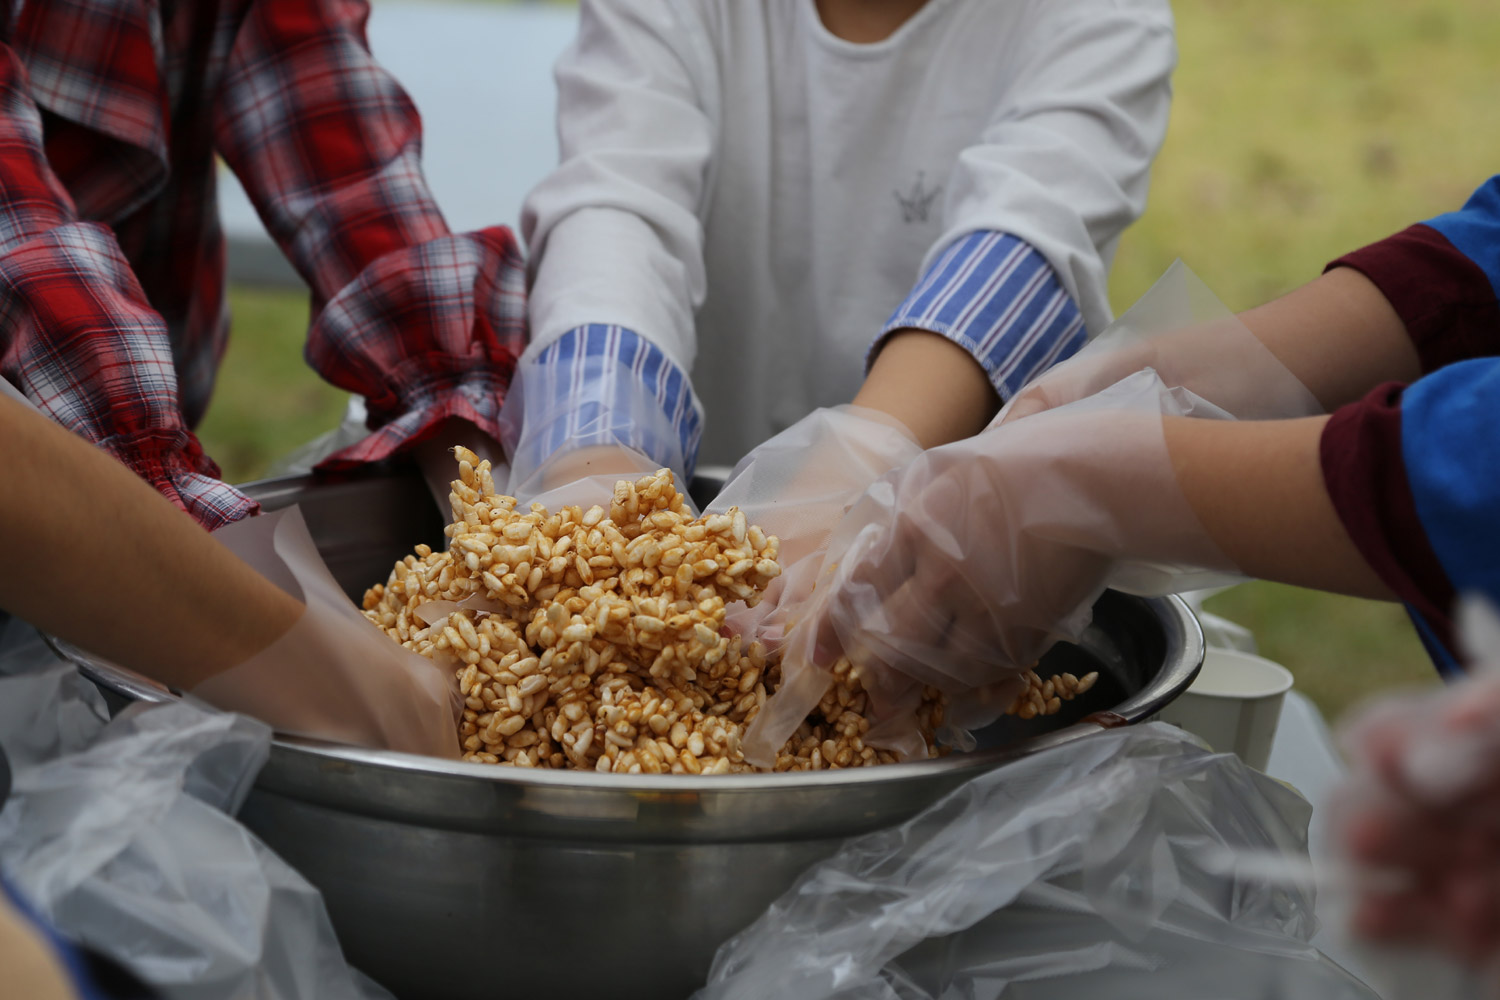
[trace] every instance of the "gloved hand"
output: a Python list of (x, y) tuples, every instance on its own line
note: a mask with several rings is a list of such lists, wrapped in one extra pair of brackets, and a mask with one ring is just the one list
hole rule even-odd
[(913, 436), (894, 419), (878, 411), (848, 405), (817, 410), (756, 448), (738, 464), (718, 497), (709, 506), (707, 511), (723, 513), (736, 506), (744, 512), (748, 522), (779, 539), (779, 560), (783, 568), (754, 609), (736, 605), (725, 622), (737, 633), (774, 651), (782, 642), (788, 609), (798, 607), (810, 594), (834, 527), (868, 486), (885, 473), (922, 453)]
[(523, 360), (518, 367), (500, 416), (511, 455), (508, 490), (522, 505), (540, 501), (550, 507), (604, 503), (612, 494), (615, 480), (647, 476), (664, 467), (672, 470), (685, 493), (694, 456), (687, 450), (662, 402), (634, 368), (603, 356), (563, 361)]
[[(652, 475), (662, 467), (641, 452), (619, 445), (584, 446), (560, 452), (542, 463), (526, 485), (511, 490), (522, 504), (539, 503), (552, 512), (567, 506), (578, 506), (585, 510), (596, 504), (608, 509), (616, 483), (622, 480), (635, 480)], [(679, 480), (679, 486), (685, 497), (687, 485)]]
[[(1058, 638), (1077, 638), (1089, 619), (1093, 602), (1107, 585), (1144, 594), (1179, 592), (1226, 582), (1231, 565), (1208, 539), (1178, 488), (1162, 437), (1163, 415), (1287, 417), (1319, 412), (1315, 397), (1178, 261), (1138, 303), (1076, 357), (1052, 370), (1010, 402), (982, 435), (929, 451), (873, 485), (830, 537), (812, 597), (797, 613), (782, 654), (783, 685), (746, 735), (747, 758), (767, 759), (829, 686), (825, 668), (842, 651), (866, 668), (861, 678), (874, 708), (871, 736), (904, 753), (919, 746), (907, 720), (924, 683), (963, 697), (950, 701), (948, 717), (957, 727), (978, 728), (1009, 706), (1017, 678)], [(1141, 556), (1169, 553), (1179, 565), (1146, 563)]]
[(478, 427), (466, 420), (452, 419), (441, 424), (432, 437), (416, 446), (412, 451), (427, 487), (447, 520), (452, 514), (450, 497), (452, 481), (457, 477), (457, 466), (453, 452), (456, 447), (466, 447), (482, 460), (490, 460), (493, 477), (503, 486), (508, 480), (509, 473), (501, 445)]
[(1166, 385), (1184, 388), (1238, 419), (1284, 419), (1323, 413), (1317, 399), (1189, 269), (1178, 260), (1139, 302), (1072, 358), (1046, 372), (1009, 401), (994, 421), (1001, 424), (1076, 401), (1098, 392), (1133, 373), (1149, 368), (1156, 370)]
[(1358, 864), (1378, 873), (1371, 886), (1393, 883), (1381, 891), (1365, 890), (1354, 909), (1355, 930), (1379, 941), (1435, 948), (1478, 968), (1500, 969), (1500, 619), (1478, 603), (1464, 607), (1461, 622), (1473, 663), (1471, 676), (1427, 694), (1393, 696), (1366, 708), (1341, 734), (1352, 772), (1335, 799), (1334, 816), (1335, 843)]
[(923, 684), (955, 694), (983, 689), (1001, 696), (952, 704), (959, 725), (974, 727), (992, 720), (1008, 705), (1014, 682), (1058, 639), (1076, 640), (1090, 621), (1093, 603), (1107, 586), (1153, 595), (1220, 582), (1232, 567), (1207, 536), (1179, 489), (1163, 436), (1162, 416), (1224, 416), (1187, 392), (1168, 389), (1153, 372), (1141, 372), (1094, 396), (923, 453), (871, 486), (834, 531), (817, 588), (787, 639), (782, 661), (783, 683), (744, 737), (747, 758), (757, 763), (781, 745), (829, 686), (826, 668), (841, 652), (859, 666), (872, 706), (872, 728), (865, 741), (910, 753), (916, 745), (913, 709)]
[(292, 509), (242, 520), (221, 529), (214, 536), (247, 563), (307, 605), (303, 616), (279, 639), (248, 660), (197, 683), (189, 693), (221, 708), (254, 716), (283, 732), (375, 748), (458, 758), (457, 720), (463, 707), (452, 671), (398, 645), (367, 620), (344, 594), (319, 557), (299, 511)]

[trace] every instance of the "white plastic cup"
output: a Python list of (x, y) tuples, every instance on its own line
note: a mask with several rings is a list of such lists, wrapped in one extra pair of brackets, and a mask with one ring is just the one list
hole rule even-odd
[(1266, 768), (1286, 692), (1293, 686), (1293, 676), (1285, 667), (1259, 656), (1232, 650), (1209, 649), (1202, 668), (1192, 686), (1160, 712), (1160, 719), (1177, 726), (1201, 738), (1216, 752), (1233, 752), (1248, 765), (1262, 771)]

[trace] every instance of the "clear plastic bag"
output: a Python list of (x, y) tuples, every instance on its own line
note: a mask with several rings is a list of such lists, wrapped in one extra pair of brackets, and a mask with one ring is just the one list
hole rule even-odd
[(721, 947), (699, 1000), (825, 1000), (953, 1000), (1067, 998), (1259, 998), (1336, 1000), (1375, 997), (1369, 989), (1307, 943), (1317, 927), (1311, 886), (1287, 889), (1224, 875), (1216, 862), (1225, 849), (1305, 855), (1310, 806), (1296, 793), (1229, 756), (1210, 754), (1178, 730), (1160, 724), (1101, 733), (983, 774), (900, 827), (852, 839), (836, 855), (809, 870), (759, 920)]
[(117, 960), (171, 1000), (367, 1000), (390, 995), (345, 963), (319, 892), (232, 818), (269, 753), (270, 729), (257, 721), (187, 703), (131, 707), (108, 721), (99, 694), (69, 666), (60, 665), (33, 639), (21, 638), (0, 657), (0, 740), (13, 771), (12, 791), (0, 814), (0, 868), (36, 909), (66, 936)]

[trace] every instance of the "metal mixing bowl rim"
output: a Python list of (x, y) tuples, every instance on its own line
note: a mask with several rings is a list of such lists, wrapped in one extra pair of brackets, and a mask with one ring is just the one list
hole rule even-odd
[[(825, 771), (709, 775), (619, 775), (582, 771), (508, 767), (437, 758), (394, 751), (375, 750), (279, 734), (273, 738), (272, 756), (310, 757), (322, 763), (462, 779), (619, 793), (690, 793), (748, 791), (794, 787), (837, 787), (920, 779), (937, 773), (987, 769), (1026, 753), (1047, 749), (1102, 731), (1103, 725), (1084, 721), (1025, 740), (1025, 750), (1005, 747), (915, 762)], [(1140, 598), (1166, 628), (1181, 624), (1183, 648), (1146, 687), (1107, 711), (1133, 724), (1149, 719), (1191, 683), (1201, 667), (1205, 638), (1195, 615), (1181, 598), (1171, 594), (1164, 598)], [(179, 696), (132, 673), (99, 661), (59, 642), (53, 648), (76, 664), (91, 680), (141, 701), (167, 702)]]

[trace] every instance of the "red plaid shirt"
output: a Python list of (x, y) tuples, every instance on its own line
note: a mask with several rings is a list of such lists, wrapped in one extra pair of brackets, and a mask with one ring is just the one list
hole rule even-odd
[(306, 358), (331, 383), (366, 397), (375, 434), (324, 463), (334, 469), (377, 460), (424, 438), (444, 417), (464, 417), (497, 438), (499, 406), (524, 343), (524, 268), (512, 233), (501, 227), (452, 236), (419, 172), (420, 125), (416, 110), (394, 80), (375, 65), (363, 37), (368, 8), (363, 0), (0, 0), (0, 372), (54, 419), (105, 447), (210, 529), (256, 511), (256, 504), (225, 483), (191, 431), (207, 407), (228, 330), (222, 234), (215, 200), (215, 153), (237, 173), (268, 229), (314, 291)]

